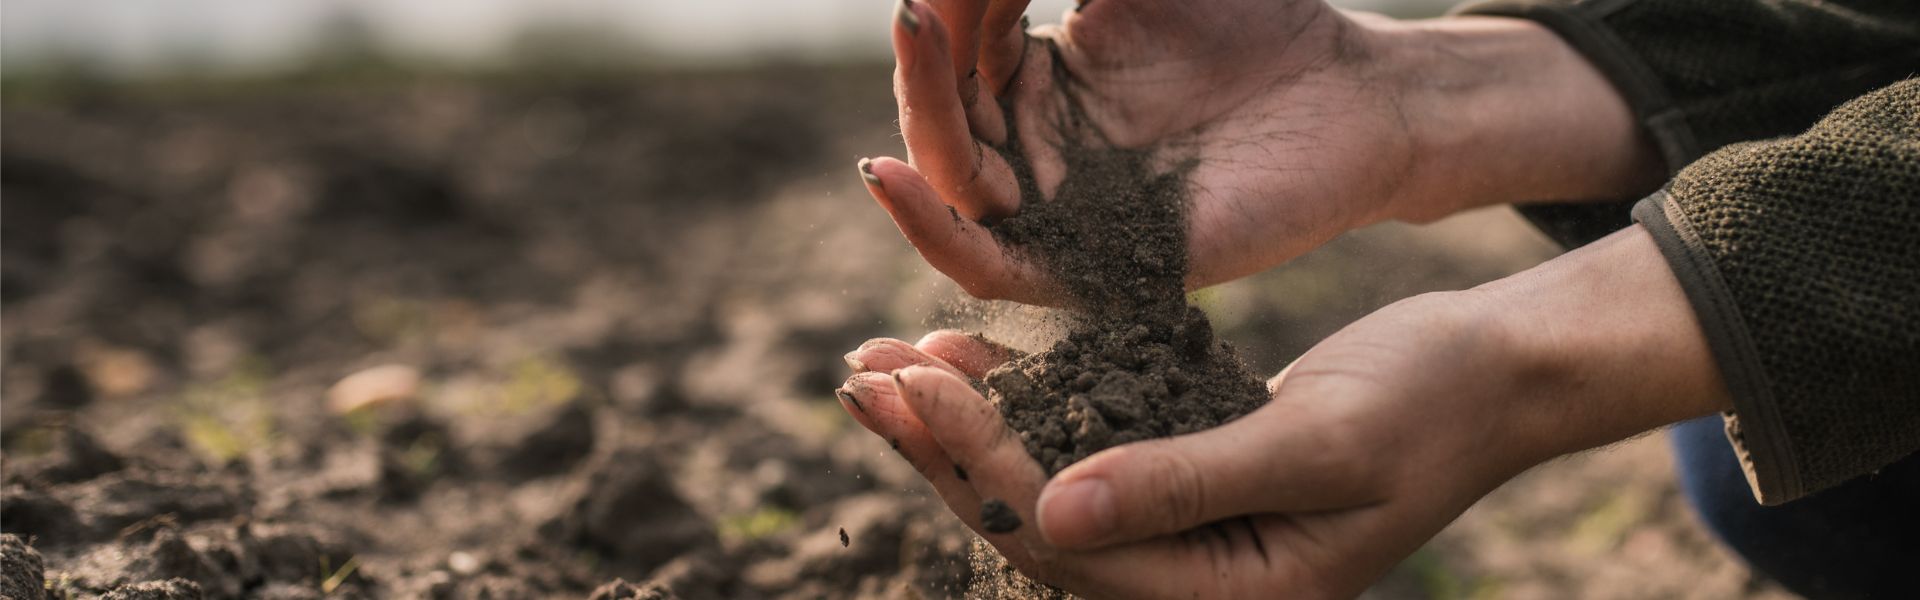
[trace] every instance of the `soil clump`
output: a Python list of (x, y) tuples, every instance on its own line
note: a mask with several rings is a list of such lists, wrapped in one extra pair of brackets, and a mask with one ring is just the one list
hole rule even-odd
[(1100, 139), (1071, 95), (1060, 127), (1066, 174), (1051, 199), (1040, 199), (1030, 165), (1018, 149), (1000, 149), (1020, 180), (1022, 200), (1018, 214), (987, 225), (1001, 244), (1044, 270), (1067, 296), (1067, 334), (1046, 350), (1011, 361), (985, 375), (987, 394), (1049, 476), (1105, 448), (1147, 439), (1177, 435), (1214, 427), (1254, 410), (1269, 400), (1265, 387), (1225, 341), (1217, 339), (1205, 313), (1186, 304), (1188, 205), (1186, 175), (1194, 168), (1191, 159), (1157, 169), (1153, 149), (1120, 149)]

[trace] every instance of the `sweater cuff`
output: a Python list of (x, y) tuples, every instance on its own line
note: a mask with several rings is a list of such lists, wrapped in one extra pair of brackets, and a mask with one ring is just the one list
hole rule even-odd
[(1511, 17), (1530, 20), (1550, 29), (1591, 62), (1616, 88), (1628, 103), (1636, 118), (1650, 133), (1663, 157), (1671, 176), (1705, 153), (1694, 131), (1653, 69), (1604, 22), (1606, 18), (1635, 0), (1600, 0), (1575, 4), (1574, 0), (1484, 0), (1461, 5), (1452, 14)]
[(1756, 499), (1763, 505), (1776, 505), (1801, 497), (1807, 493), (1774, 395), (1756, 345), (1725, 282), (1687, 218), (1663, 190), (1641, 201), (1632, 209), (1632, 217), (1648, 230), (1683, 290), (1700, 323), (1707, 342), (1735, 407), (1724, 415), (1726, 431)]

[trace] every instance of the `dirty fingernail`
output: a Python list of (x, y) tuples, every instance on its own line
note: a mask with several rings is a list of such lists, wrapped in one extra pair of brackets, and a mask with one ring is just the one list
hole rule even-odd
[(882, 186), (881, 180), (872, 172), (872, 161), (868, 158), (862, 158), (857, 165), (862, 177), (868, 184), (876, 186)]
[(912, 8), (913, 0), (901, 0), (896, 6), (896, 19), (908, 30), (910, 34), (917, 34), (920, 27), (920, 19), (914, 12)]
[(860, 359), (855, 356), (861, 352), (857, 350), (843, 355), (843, 359), (849, 368), (855, 373), (859, 373), (868, 371), (867, 366)]
[(1077, 12), (1083, 11), (1087, 6), (1091, 4), (1093, 0), (1083, 0), (1079, 2), (1074, 10)]
[(855, 409), (863, 413), (865, 412), (865, 408), (855, 394), (844, 387), (834, 390), (836, 397), (848, 403)]
[(1115, 524), (1116, 511), (1111, 486), (1099, 479), (1083, 479), (1068, 483), (1061, 487), (1044, 491), (1039, 502), (1038, 514), (1043, 524), (1043, 532), (1050, 541), (1066, 545), (1091, 543), (1107, 536)]

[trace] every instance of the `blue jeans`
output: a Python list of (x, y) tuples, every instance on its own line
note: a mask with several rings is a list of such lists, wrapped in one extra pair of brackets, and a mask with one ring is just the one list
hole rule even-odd
[(1779, 506), (1765, 507), (1755, 501), (1724, 432), (1721, 417), (1713, 416), (1681, 423), (1670, 430), (1682, 487), (1701, 519), (1726, 544), (1743, 557), (1752, 568), (1797, 593), (1815, 599), (1920, 599), (1920, 453), (1902, 460), (1878, 472)]

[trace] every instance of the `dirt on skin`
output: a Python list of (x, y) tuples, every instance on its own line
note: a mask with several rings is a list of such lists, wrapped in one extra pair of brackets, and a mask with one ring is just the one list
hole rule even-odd
[[(1183, 434), (1218, 426), (1262, 406), (1269, 398), (1264, 385), (1224, 340), (1217, 339), (1205, 313), (1185, 303), (1188, 196), (1186, 180), (1192, 161), (1156, 170), (1152, 149), (1120, 149), (1106, 143), (1087, 123), (1076, 99), (1070, 97), (1060, 128), (1067, 174), (1050, 199), (1041, 199), (1028, 162), (1018, 149), (1000, 149), (1021, 181), (1022, 201), (1019, 213), (988, 225), (998, 240), (1018, 256), (1042, 267), (1067, 293), (1067, 334), (1047, 350), (1015, 359), (985, 375), (988, 396), (1049, 475), (1104, 449), (1136, 441)], [(1016, 122), (1009, 106), (1007, 121), (1011, 130)]]
[[(827, 391), (846, 376), (840, 355), (868, 338), (923, 333), (956, 289), (915, 254), (847, 168), (862, 153), (898, 144), (886, 64), (833, 70), (785, 65), (769, 70), (481, 80), (408, 74), (404, 79), (142, 89), (94, 86), (29, 102), (10, 81), (0, 120), (0, 321), (0, 532), (0, 596), (47, 588), (60, 597), (351, 598), (663, 598), (1048, 598), (1059, 594), (1023, 579), (953, 516), (912, 467), (850, 419)], [(1692, 523), (1657, 435), (1538, 467), (1488, 499), (1364, 598), (1377, 600), (1442, 597), (1780, 599)], [(1412, 293), (1474, 286), (1552, 254), (1516, 216), (1360, 231), (1271, 273), (1215, 290), (1216, 327), (1267, 373), (1357, 316)], [(328, 410), (328, 389), (354, 372), (389, 364), (415, 367), (422, 387), (378, 410), (340, 415)]]

